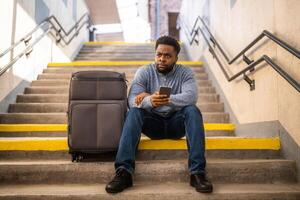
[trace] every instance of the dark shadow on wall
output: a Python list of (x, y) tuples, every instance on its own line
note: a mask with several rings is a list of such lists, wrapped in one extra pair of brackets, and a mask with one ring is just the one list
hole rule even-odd
[[(209, 0), (205, 0), (203, 5), (202, 6), (200, 13), (200, 17), (202, 17), (202, 18), (205, 22), (208, 27), (210, 27), (210, 5)], [(208, 46), (205, 42), (201, 42), (201, 51), (204, 52), (208, 47)], [(198, 41), (204, 41), (200, 32), (198, 36)], [(191, 26), (192, 27), (194, 24), (191, 25)], [(199, 23), (200, 25), (200, 22)]]
[[(78, 8), (78, 0), (65, 0), (61, 1), (45, 0), (31, 0), (33, 1), (28, 0), (24, 1), (25, 0), (16, 0), (18, 5), (19, 6), (35, 21), (37, 25), (47, 18), (54, 14), (58, 21), (67, 32), (73, 27), (77, 20), (78, 16), (78, 11), (82, 8)], [(55, 36), (52, 33), (51, 37), (53, 42), (65, 55), (71, 59), (73, 59), (77, 54), (81, 47), (80, 45), (75, 49), (78, 49), (71, 54), (68, 49), (63, 47), (65, 47), (65, 44), (63, 42), (56, 44)], [(42, 30), (46, 31), (50, 25), (43, 25)], [(69, 16), (63, 16), (66, 11)], [(24, 36), (30, 31), (30, 30), (24, 32)], [(57, 3), (54, 5), (49, 3), (53, 2)], [(72, 19), (70, 20), (66, 20), (66, 17)], [(68, 10), (72, 10), (72, 12), (67, 12)], [(81, 29), (82, 32), (85, 29)], [(80, 43), (85, 42), (84, 40)], [(34, 28), (33, 26), (31, 30)]]
[[(62, 25), (65, 30), (68, 31), (75, 24), (78, 19), (78, 0), (74, 0), (70, 1), (71, 0), (56, 1), (57, 5), (54, 9), (59, 9), (59, 12), (50, 8), (49, 7), (49, 1), (51, 4), (51, 0), (44, 0), (26, 1), (16, 0), (18, 5), (23, 8), (24, 11), (35, 21), (37, 25), (47, 18), (53, 15), (57, 18), (58, 22)], [(46, 30), (49, 26), (49, 25), (44, 25), (41, 29)], [(57, 15), (57, 13), (69, 13), (67, 14), (71, 16), (64, 16), (63, 14)], [(73, 19), (71, 23), (69, 20), (65, 21), (65, 17), (69, 17), (69, 18)], [(66, 12), (71, 9), (72, 13)], [(26, 34), (24, 31), (24, 35)], [(32, 29), (34, 28), (33, 26)]]
[(230, 8), (232, 9), (237, 1), (238, 0), (230, 0)]
[(208, 26), (210, 26), (210, 5), (209, 0), (206, 0), (204, 4), (203, 5), (202, 9), (201, 10), (201, 16), (204, 18), (207, 25)]
[(7, 94), (5, 98), (0, 101), (0, 112), (4, 113), (7, 112), (10, 104), (16, 102), (16, 99), (18, 94), (22, 94), (24, 91), (24, 89), (30, 85), (30, 82), (25, 80), (22, 80), (18, 85)]
[[(35, 4), (35, 21), (38, 25), (40, 23), (45, 19), (50, 16), (50, 11), (45, 2), (43, 1), (45, 0), (37, 0)], [(48, 29), (49, 25), (45, 26), (43, 26), (43, 30), (46, 31)]]
[(65, 5), (66, 7), (68, 3), (68, 0), (63, 0), (63, 2)]
[(76, 22), (77, 20), (77, 0), (73, 0), (73, 5), (72, 3), (73, 8), (72, 11), (73, 9), (72, 16), (74, 21)]

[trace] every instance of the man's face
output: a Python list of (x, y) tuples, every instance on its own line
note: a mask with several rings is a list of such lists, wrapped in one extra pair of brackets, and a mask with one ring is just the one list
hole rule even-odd
[(165, 74), (171, 71), (178, 58), (177, 55), (177, 54), (173, 46), (168, 45), (164, 44), (159, 44), (157, 47), (156, 51), (155, 60), (156, 67), (159, 72)]

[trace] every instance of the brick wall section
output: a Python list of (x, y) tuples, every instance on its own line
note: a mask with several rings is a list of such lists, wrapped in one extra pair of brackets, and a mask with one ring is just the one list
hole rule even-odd
[[(169, 34), (168, 29), (168, 13), (171, 12), (177, 12), (179, 13), (181, 6), (181, 4), (182, 0), (160, 0), (160, 30), (159, 35), (167, 35)], [(156, 24), (156, 1), (158, 0), (149, 0), (149, 12), (150, 16), (149, 17), (151, 29), (151, 39), (153, 40), (157, 39), (156, 36), (156, 29), (157, 31)]]

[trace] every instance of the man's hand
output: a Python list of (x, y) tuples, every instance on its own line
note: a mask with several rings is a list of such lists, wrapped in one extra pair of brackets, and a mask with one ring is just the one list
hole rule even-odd
[(135, 99), (135, 103), (138, 107), (140, 104), (146, 96), (149, 96), (151, 94), (144, 92), (141, 93), (137, 95), (136, 95)]
[(153, 93), (150, 97), (150, 99), (151, 103), (154, 108), (159, 107), (165, 105), (166, 105), (170, 102), (170, 98), (167, 97), (167, 95), (160, 95), (159, 92), (157, 92)]

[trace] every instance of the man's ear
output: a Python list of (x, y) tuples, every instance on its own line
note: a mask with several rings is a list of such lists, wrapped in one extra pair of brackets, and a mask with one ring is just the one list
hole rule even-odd
[(178, 60), (178, 54), (176, 57), (176, 61), (175, 62), (179, 61)]

